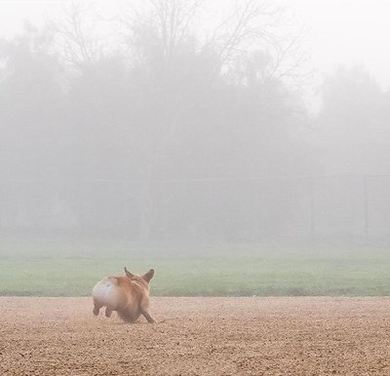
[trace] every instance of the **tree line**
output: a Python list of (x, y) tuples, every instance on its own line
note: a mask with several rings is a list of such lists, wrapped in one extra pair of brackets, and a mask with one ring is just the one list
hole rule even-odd
[[(231, 12), (205, 27), (198, 27), (206, 5), (198, 0), (150, 0), (139, 7), (127, 8), (113, 20), (103, 20), (88, 2), (73, 2), (60, 20), (49, 22), (41, 29), (27, 23), (18, 36), (0, 41), (1, 200), (0, 231), (46, 231), (123, 234), (137, 240), (172, 239), (257, 239), (283, 233), (295, 220), (296, 203), (307, 199), (308, 191), (306, 185), (295, 194), (291, 184), (280, 183), (279, 177), (292, 179), (327, 173), (389, 173), (388, 144), (389, 92), (382, 89), (363, 68), (340, 68), (326, 79), (322, 87), (322, 107), (316, 115), (309, 114), (299, 90), (300, 81), (306, 78), (305, 63), (307, 56), (302, 47), (302, 33), (289, 22), (285, 12), (266, 3), (253, 0), (232, 3)], [(110, 32), (110, 38), (99, 35), (105, 29)]]

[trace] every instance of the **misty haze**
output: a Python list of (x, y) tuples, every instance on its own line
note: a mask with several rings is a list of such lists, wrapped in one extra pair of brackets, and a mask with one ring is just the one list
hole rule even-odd
[[(390, 296), (390, 57), (390, 1), (218, 0), (15, 1), (0, 1), (0, 296), (0, 374), (13, 375), (53, 374), (64, 375), (148, 374), (159, 375), (267, 375), (390, 374), (389, 350)], [(33, 327), (56, 355), (48, 356), (44, 347), (28, 345), (18, 333), (24, 333), (33, 342)], [(58, 324), (60, 335), (68, 336), (66, 321), (82, 337), (48, 340)], [(340, 330), (340, 352), (347, 352), (343, 361), (326, 351), (337, 344), (335, 329)], [(109, 337), (106, 357), (96, 351), (103, 339)], [(368, 321), (360, 325), (348, 316), (352, 310)], [(90, 360), (81, 359), (85, 346), (89, 348)], [(281, 338), (292, 338), (290, 342), (278, 342), (273, 327)], [(121, 324), (138, 320), (151, 326)], [(366, 355), (357, 357), (348, 344)], [(125, 347), (122, 362), (116, 348)], [(162, 356), (159, 341), (167, 343)], [(68, 347), (74, 339), (79, 348)], [(298, 341), (303, 351), (295, 353)], [(322, 343), (309, 340), (316, 335)], [(324, 320), (319, 329), (315, 320)]]

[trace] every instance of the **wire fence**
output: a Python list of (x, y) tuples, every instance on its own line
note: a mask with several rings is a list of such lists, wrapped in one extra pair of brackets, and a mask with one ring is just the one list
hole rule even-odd
[(42, 180), (8, 181), (0, 182), (0, 232), (15, 231), (36, 231), (101, 232), (124, 234), (133, 239), (145, 238), (156, 239), (184, 239), (199, 240), (203, 239), (257, 241), (262, 239), (282, 237), (301, 238), (352, 236), (379, 238), (390, 237), (390, 175), (335, 175), (323, 176), (244, 178), (170, 179), (156, 179), (148, 183), (140, 179), (88, 179), (68, 182)]

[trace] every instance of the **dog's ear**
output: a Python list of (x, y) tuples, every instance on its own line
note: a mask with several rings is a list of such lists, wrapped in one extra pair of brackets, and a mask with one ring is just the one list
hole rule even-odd
[(124, 268), (124, 271), (127, 277), (130, 278), (134, 277), (134, 275), (128, 271), (126, 265)]
[(149, 270), (146, 274), (145, 273), (142, 277), (145, 281), (149, 283), (150, 281), (153, 277), (155, 272), (154, 269)]

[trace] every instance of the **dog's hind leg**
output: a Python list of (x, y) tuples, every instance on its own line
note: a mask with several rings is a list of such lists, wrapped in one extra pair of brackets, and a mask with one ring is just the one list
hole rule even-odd
[(96, 316), (100, 315), (99, 314), (100, 308), (101, 310), (102, 305), (98, 303), (98, 302), (94, 300), (94, 305), (93, 314)]
[(149, 323), (154, 324), (152, 323), (156, 323), (156, 322), (153, 317), (152, 317), (148, 311), (149, 310), (142, 310), (141, 312), (144, 317), (145, 317), (148, 322)]
[(107, 318), (111, 317), (112, 311), (112, 309), (108, 307), (106, 307), (105, 314), (105, 315)]

